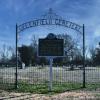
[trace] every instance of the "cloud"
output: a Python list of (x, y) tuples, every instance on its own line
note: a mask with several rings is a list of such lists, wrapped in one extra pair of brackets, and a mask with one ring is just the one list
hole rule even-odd
[(95, 33), (94, 33), (96, 37), (99, 37), (100, 35), (100, 25), (96, 27), (98, 28), (95, 29)]
[[(45, 1), (39, 0), (4, 0), (0, 1), (0, 11), (2, 12), (0, 20), (1, 25), (0, 26), (0, 34), (1, 38), (6, 38), (6, 35), (9, 38), (8, 41), (13, 40), (14, 40), (15, 32), (15, 26), (16, 22), (21, 23), (25, 21), (25, 22), (29, 20), (33, 20), (34, 17), (39, 16), (46, 12), (49, 8), (53, 8), (54, 11), (58, 13), (57, 14), (65, 18), (70, 21), (74, 22), (81, 25), (84, 24), (85, 24), (86, 40), (88, 45), (95, 44), (98, 40), (97, 36), (98, 38), (100, 35), (100, 19), (99, 21), (100, 13), (100, 0), (65, 0), (43, 0)], [(43, 35), (41, 31), (36, 31), (34, 32), (38, 32)], [(61, 29), (60, 31), (62, 31)], [(27, 37), (26, 35), (25, 37)], [(6, 25), (8, 26), (5, 26)]]

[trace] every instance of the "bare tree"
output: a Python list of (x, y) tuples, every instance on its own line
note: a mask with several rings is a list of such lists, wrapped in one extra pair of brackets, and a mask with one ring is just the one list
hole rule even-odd
[(31, 45), (34, 49), (37, 49), (37, 40), (35, 35), (32, 35), (31, 42), (32, 40)]
[(8, 60), (9, 53), (9, 49), (7, 45), (6, 47), (5, 43), (2, 47), (1, 54), (1, 58), (2, 62), (4, 62)]
[(57, 38), (64, 39), (64, 52), (65, 56), (71, 58), (71, 59), (75, 56), (78, 49), (77, 46), (77, 42), (74, 41), (71, 36), (70, 36), (66, 34), (61, 34), (57, 35)]

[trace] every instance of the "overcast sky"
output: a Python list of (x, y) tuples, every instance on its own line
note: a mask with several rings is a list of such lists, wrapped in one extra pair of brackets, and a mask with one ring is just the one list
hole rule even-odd
[[(0, 0), (0, 45), (4, 44), (9, 45), (15, 45), (15, 27), (16, 23), (21, 24), (24, 22), (26, 22), (34, 19), (35, 18), (39, 17), (43, 14), (48, 11), (49, 8), (51, 8), (59, 15), (63, 17), (67, 20), (74, 22), (80, 25), (85, 24), (86, 41), (86, 45), (88, 46), (97, 45), (100, 40), (100, 0)], [(43, 32), (40, 32), (40, 36), (41, 34)], [(39, 30), (36, 31), (39, 32)]]

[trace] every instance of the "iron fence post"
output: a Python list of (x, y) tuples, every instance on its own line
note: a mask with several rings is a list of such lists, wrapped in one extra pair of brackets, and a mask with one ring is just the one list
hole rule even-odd
[(18, 85), (18, 69), (17, 71), (18, 67), (18, 45), (17, 47), (18, 43), (18, 36), (17, 27), (17, 23), (16, 26), (16, 66), (15, 79), (15, 89), (17, 89)]
[(83, 23), (83, 88), (87, 87), (86, 86), (85, 77), (85, 27)]

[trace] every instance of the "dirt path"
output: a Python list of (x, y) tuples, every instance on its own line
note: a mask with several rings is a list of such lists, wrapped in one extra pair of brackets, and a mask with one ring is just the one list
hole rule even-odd
[(17, 93), (11, 92), (11, 93), (4, 91), (0, 91), (0, 100), (100, 100), (100, 92), (98, 91), (91, 91), (93, 92), (89, 91), (77, 91), (61, 93), (53, 95), (49, 95), (48, 93), (48, 95), (38, 94), (24, 93)]

